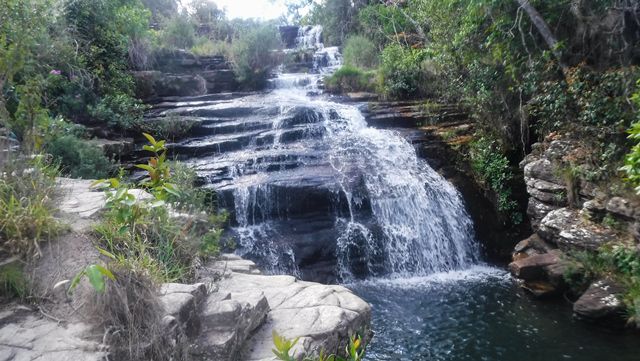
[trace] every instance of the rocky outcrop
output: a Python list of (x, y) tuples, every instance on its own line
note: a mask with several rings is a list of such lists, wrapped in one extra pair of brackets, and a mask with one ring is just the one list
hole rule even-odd
[(625, 289), (617, 283), (609, 279), (602, 279), (592, 283), (580, 298), (574, 303), (573, 308), (574, 313), (577, 317), (585, 320), (602, 324), (608, 327), (620, 327), (624, 326), (626, 321), (625, 312), (625, 308), (620, 298)]
[(221, 56), (200, 57), (185, 51), (171, 51), (163, 50), (155, 56), (156, 60), (152, 70), (138, 71), (132, 73), (136, 82), (136, 95), (140, 98), (152, 102), (164, 97), (179, 96), (196, 96), (208, 94), (235, 91), (238, 86), (234, 73), (227, 61)]
[[(515, 247), (513, 261), (509, 266), (511, 272), (525, 289), (537, 296), (557, 295), (569, 290), (564, 279), (570, 265), (573, 272), (579, 271), (582, 265), (566, 256), (580, 251), (597, 252), (605, 245), (623, 242), (631, 243), (639, 241), (640, 205), (637, 200), (611, 195), (610, 189), (601, 189), (579, 175), (575, 169), (589, 169), (587, 151), (581, 147), (579, 142), (567, 140), (555, 135), (555, 139), (549, 139), (543, 143), (535, 144), (531, 153), (522, 162), (529, 200), (528, 212), (535, 234)], [(574, 295), (578, 290), (571, 290), (572, 297), (578, 297), (572, 309), (577, 318), (612, 326), (624, 325), (624, 306), (620, 299), (623, 289), (620, 285), (610, 279), (602, 279), (594, 282), (581, 294)]]

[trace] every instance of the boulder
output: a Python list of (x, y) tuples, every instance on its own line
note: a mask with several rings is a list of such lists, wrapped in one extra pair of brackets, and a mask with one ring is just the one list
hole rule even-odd
[(611, 230), (584, 219), (577, 210), (566, 208), (562, 208), (549, 212), (541, 221), (538, 228), (538, 234), (546, 240), (556, 245), (563, 250), (588, 250), (595, 251), (601, 246), (616, 239), (616, 235)]
[[(276, 331), (285, 337), (292, 339), (301, 337), (295, 349), (297, 357), (311, 356), (322, 350), (343, 350), (350, 335), (369, 328), (371, 317), (371, 306), (343, 286), (327, 285), (300, 281), (291, 276), (269, 276), (256, 274), (252, 270), (256, 266), (236, 256), (224, 254), (223, 259), (207, 265), (211, 276), (216, 273), (222, 279), (217, 282), (218, 291), (210, 296), (202, 317), (203, 331), (198, 341), (198, 353), (205, 356), (215, 355), (217, 360), (235, 360), (232, 356), (236, 350), (240, 350), (238, 358), (242, 360), (275, 360), (272, 351), (273, 345), (272, 332)], [(233, 271), (235, 263), (241, 272)]]
[(624, 305), (620, 299), (620, 296), (624, 290), (620, 285), (613, 281), (608, 279), (602, 279), (593, 283), (579, 299), (575, 302), (573, 307), (574, 315), (579, 318), (609, 326), (623, 326), (625, 322), (625, 309)]
[(521, 259), (517, 260), (509, 264), (509, 269), (513, 276), (528, 281), (532, 281), (541, 279), (545, 277), (545, 267), (551, 265), (558, 263), (561, 260), (556, 252), (549, 253), (537, 254)]
[(551, 211), (559, 209), (561, 207), (548, 204), (541, 201), (531, 196), (529, 199), (527, 210), (527, 215), (529, 216), (533, 229), (537, 230), (541, 220)]
[(512, 255), (513, 261), (520, 259), (528, 257), (533, 255), (546, 253), (556, 248), (552, 245), (547, 242), (543, 239), (536, 233), (535, 233), (526, 239), (521, 241), (514, 247), (514, 251)]
[(616, 216), (628, 220), (640, 220), (640, 207), (633, 202), (627, 199), (620, 197), (611, 197), (606, 204), (606, 210)]
[(246, 341), (253, 331), (262, 325), (269, 311), (269, 305), (262, 291), (256, 290), (246, 290), (239, 292), (228, 292), (220, 289), (216, 294), (211, 295), (204, 306), (200, 317), (203, 327), (192, 353), (201, 359), (230, 360), (240, 360), (241, 349), (245, 346)]
[(529, 182), (532, 180), (539, 180), (558, 185), (564, 184), (564, 182), (559, 175), (558, 169), (549, 159), (543, 158), (532, 161), (528, 163), (524, 166), (524, 171), (525, 181)]
[(204, 301), (207, 292), (204, 284), (200, 283), (191, 285), (172, 283), (168, 283), (161, 286), (160, 297), (160, 301), (164, 308), (167, 315), (172, 316), (179, 324), (188, 336), (195, 336), (200, 330), (200, 321), (199, 312), (200, 306)]

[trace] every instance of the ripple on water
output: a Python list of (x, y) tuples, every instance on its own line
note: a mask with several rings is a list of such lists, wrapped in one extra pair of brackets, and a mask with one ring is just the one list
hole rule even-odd
[(519, 291), (505, 271), (487, 266), (476, 266), (466, 270), (434, 274), (426, 277), (411, 277), (369, 280), (347, 284), (352, 290), (372, 304), (374, 340), (369, 348), (367, 360), (486, 361), (548, 361), (566, 359), (585, 361), (615, 360), (619, 361), (638, 360), (640, 348), (636, 335), (621, 335), (613, 334), (572, 319), (569, 305), (559, 305), (553, 302), (534, 301)]

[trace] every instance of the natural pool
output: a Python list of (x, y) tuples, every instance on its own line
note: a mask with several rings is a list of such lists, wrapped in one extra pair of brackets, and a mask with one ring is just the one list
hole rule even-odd
[(606, 331), (572, 318), (569, 306), (551, 302), (536, 301), (520, 291), (505, 271), (490, 267), (477, 266), (465, 271), (441, 273), (425, 277), (408, 278), (389, 280), (370, 280), (346, 285), (359, 295), (372, 304), (374, 339), (368, 349), (367, 360), (393, 360), (500, 361), (543, 361), (566, 360), (593, 361), (623, 361), (640, 360), (640, 343), (637, 335), (623, 335)]

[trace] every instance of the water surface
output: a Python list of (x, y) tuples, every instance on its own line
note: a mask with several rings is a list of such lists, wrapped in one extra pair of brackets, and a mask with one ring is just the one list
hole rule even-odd
[(393, 280), (369, 280), (346, 285), (354, 292), (372, 304), (374, 340), (369, 347), (366, 360), (449, 361), (544, 361), (567, 360), (592, 361), (623, 361), (640, 360), (640, 343), (636, 334), (624, 335), (608, 332), (600, 328), (572, 319), (570, 305), (561, 302), (533, 300), (517, 288), (510, 276), (504, 270), (476, 265), (468, 270), (434, 274), (426, 277), (405, 278)]

